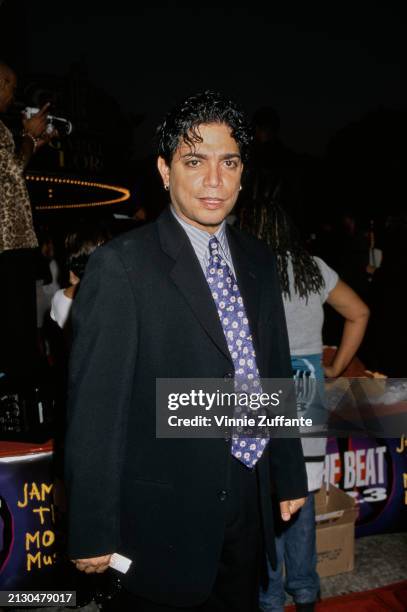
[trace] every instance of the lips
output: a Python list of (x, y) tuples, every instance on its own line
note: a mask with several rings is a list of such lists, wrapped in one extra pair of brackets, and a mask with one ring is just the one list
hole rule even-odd
[(211, 210), (214, 210), (222, 207), (224, 200), (220, 198), (202, 197), (199, 198), (199, 200), (205, 207)]

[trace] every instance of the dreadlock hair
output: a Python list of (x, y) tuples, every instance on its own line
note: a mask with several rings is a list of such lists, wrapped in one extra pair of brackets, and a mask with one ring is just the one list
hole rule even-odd
[(292, 263), (294, 279), (294, 289), (300, 298), (305, 298), (308, 302), (308, 298), (311, 293), (319, 292), (324, 287), (325, 283), (318, 265), (302, 244), (299, 232), (287, 212), (279, 202), (273, 198), (268, 204), (257, 202), (252, 210), (251, 219), (245, 227), (259, 238), (264, 240), (273, 250), (276, 256), (279, 276), (282, 289), (284, 295), (291, 299), (288, 270), (289, 261)]

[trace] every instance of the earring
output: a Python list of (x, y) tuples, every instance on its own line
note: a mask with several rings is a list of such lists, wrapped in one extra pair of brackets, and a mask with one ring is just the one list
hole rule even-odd
[(167, 192), (169, 189), (169, 184), (164, 184), (164, 188)]
[(239, 190), (240, 192), (242, 189), (242, 185), (240, 185)]

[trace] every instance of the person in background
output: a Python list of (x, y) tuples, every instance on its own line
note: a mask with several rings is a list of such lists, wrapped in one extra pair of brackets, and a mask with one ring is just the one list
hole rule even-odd
[[(299, 402), (299, 409), (317, 410), (323, 407), (323, 377), (338, 377), (353, 358), (363, 338), (369, 317), (369, 309), (353, 290), (340, 279), (336, 273), (320, 258), (311, 256), (303, 246), (296, 228), (284, 208), (278, 202), (271, 202), (268, 208), (268, 223), (264, 230), (268, 243), (276, 255), (287, 325), (293, 374), (299, 389), (308, 388), (308, 395), (303, 403)], [(263, 612), (284, 612), (285, 590), (293, 596), (298, 611), (309, 612), (313, 611), (319, 592), (319, 579), (317, 571), (314, 495), (321, 487), (326, 445), (326, 438), (303, 437), (302, 442), (307, 471), (309, 495), (303, 507), (289, 523), (283, 524), (280, 520), (276, 540), (278, 564), (274, 571), (269, 564), (269, 584), (267, 590), (260, 590), (260, 607)], [(345, 319), (341, 342), (332, 363), (324, 369), (322, 365), (322, 328), (324, 316), (323, 305), (325, 301)], [(285, 564), (285, 580), (282, 572)]]
[(108, 241), (111, 237), (109, 230), (96, 224), (91, 226), (82, 224), (79, 230), (68, 233), (65, 240), (65, 245), (68, 273), (69, 271), (69, 283), (68, 287), (58, 290), (54, 295), (51, 304), (51, 310), (50, 315), (52, 320), (62, 329), (67, 325), (73, 301), (79, 286), (80, 281), (84, 273), (87, 262), (90, 256), (96, 248)]
[(240, 219), (245, 217), (245, 228), (249, 222), (262, 223), (266, 221), (264, 211), (259, 208), (253, 211), (253, 202), (267, 201), (279, 197), (301, 230), (305, 232), (310, 220), (310, 211), (306, 204), (306, 157), (287, 147), (281, 138), (279, 114), (274, 108), (267, 106), (256, 110), (252, 118), (252, 126), (254, 133), (254, 138), (250, 158), (246, 170), (243, 186), (242, 196), (237, 213)]
[[(0, 372), (24, 379), (31, 377), (31, 372), (37, 355), (36, 286), (35, 255), (38, 244), (34, 229), (30, 202), (24, 176), (24, 171), (32, 155), (55, 136), (55, 132), (50, 133), (46, 131), (48, 105), (44, 105), (38, 113), (31, 118), (22, 120), (23, 126), (21, 145), (17, 152), (12, 134), (0, 119), (0, 274), (2, 281), (2, 296), (0, 302)], [(0, 113), (5, 113), (13, 102), (17, 83), (16, 73), (0, 60)]]
[(58, 264), (54, 256), (54, 246), (53, 239), (47, 234), (39, 235), (39, 244), (40, 246), (37, 261), (36, 287), (37, 299), (37, 326), (40, 332), (43, 326), (45, 317), (49, 313), (53, 296), (60, 287), (59, 281), (60, 271)]

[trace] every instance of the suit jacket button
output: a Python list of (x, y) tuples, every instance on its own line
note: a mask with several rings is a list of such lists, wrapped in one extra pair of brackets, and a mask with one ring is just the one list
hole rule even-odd
[(224, 375), (224, 380), (226, 381), (231, 379), (234, 378), (234, 374), (230, 372), (229, 372)]
[(218, 495), (220, 501), (225, 501), (227, 497), (227, 491), (223, 490), (221, 490)]

